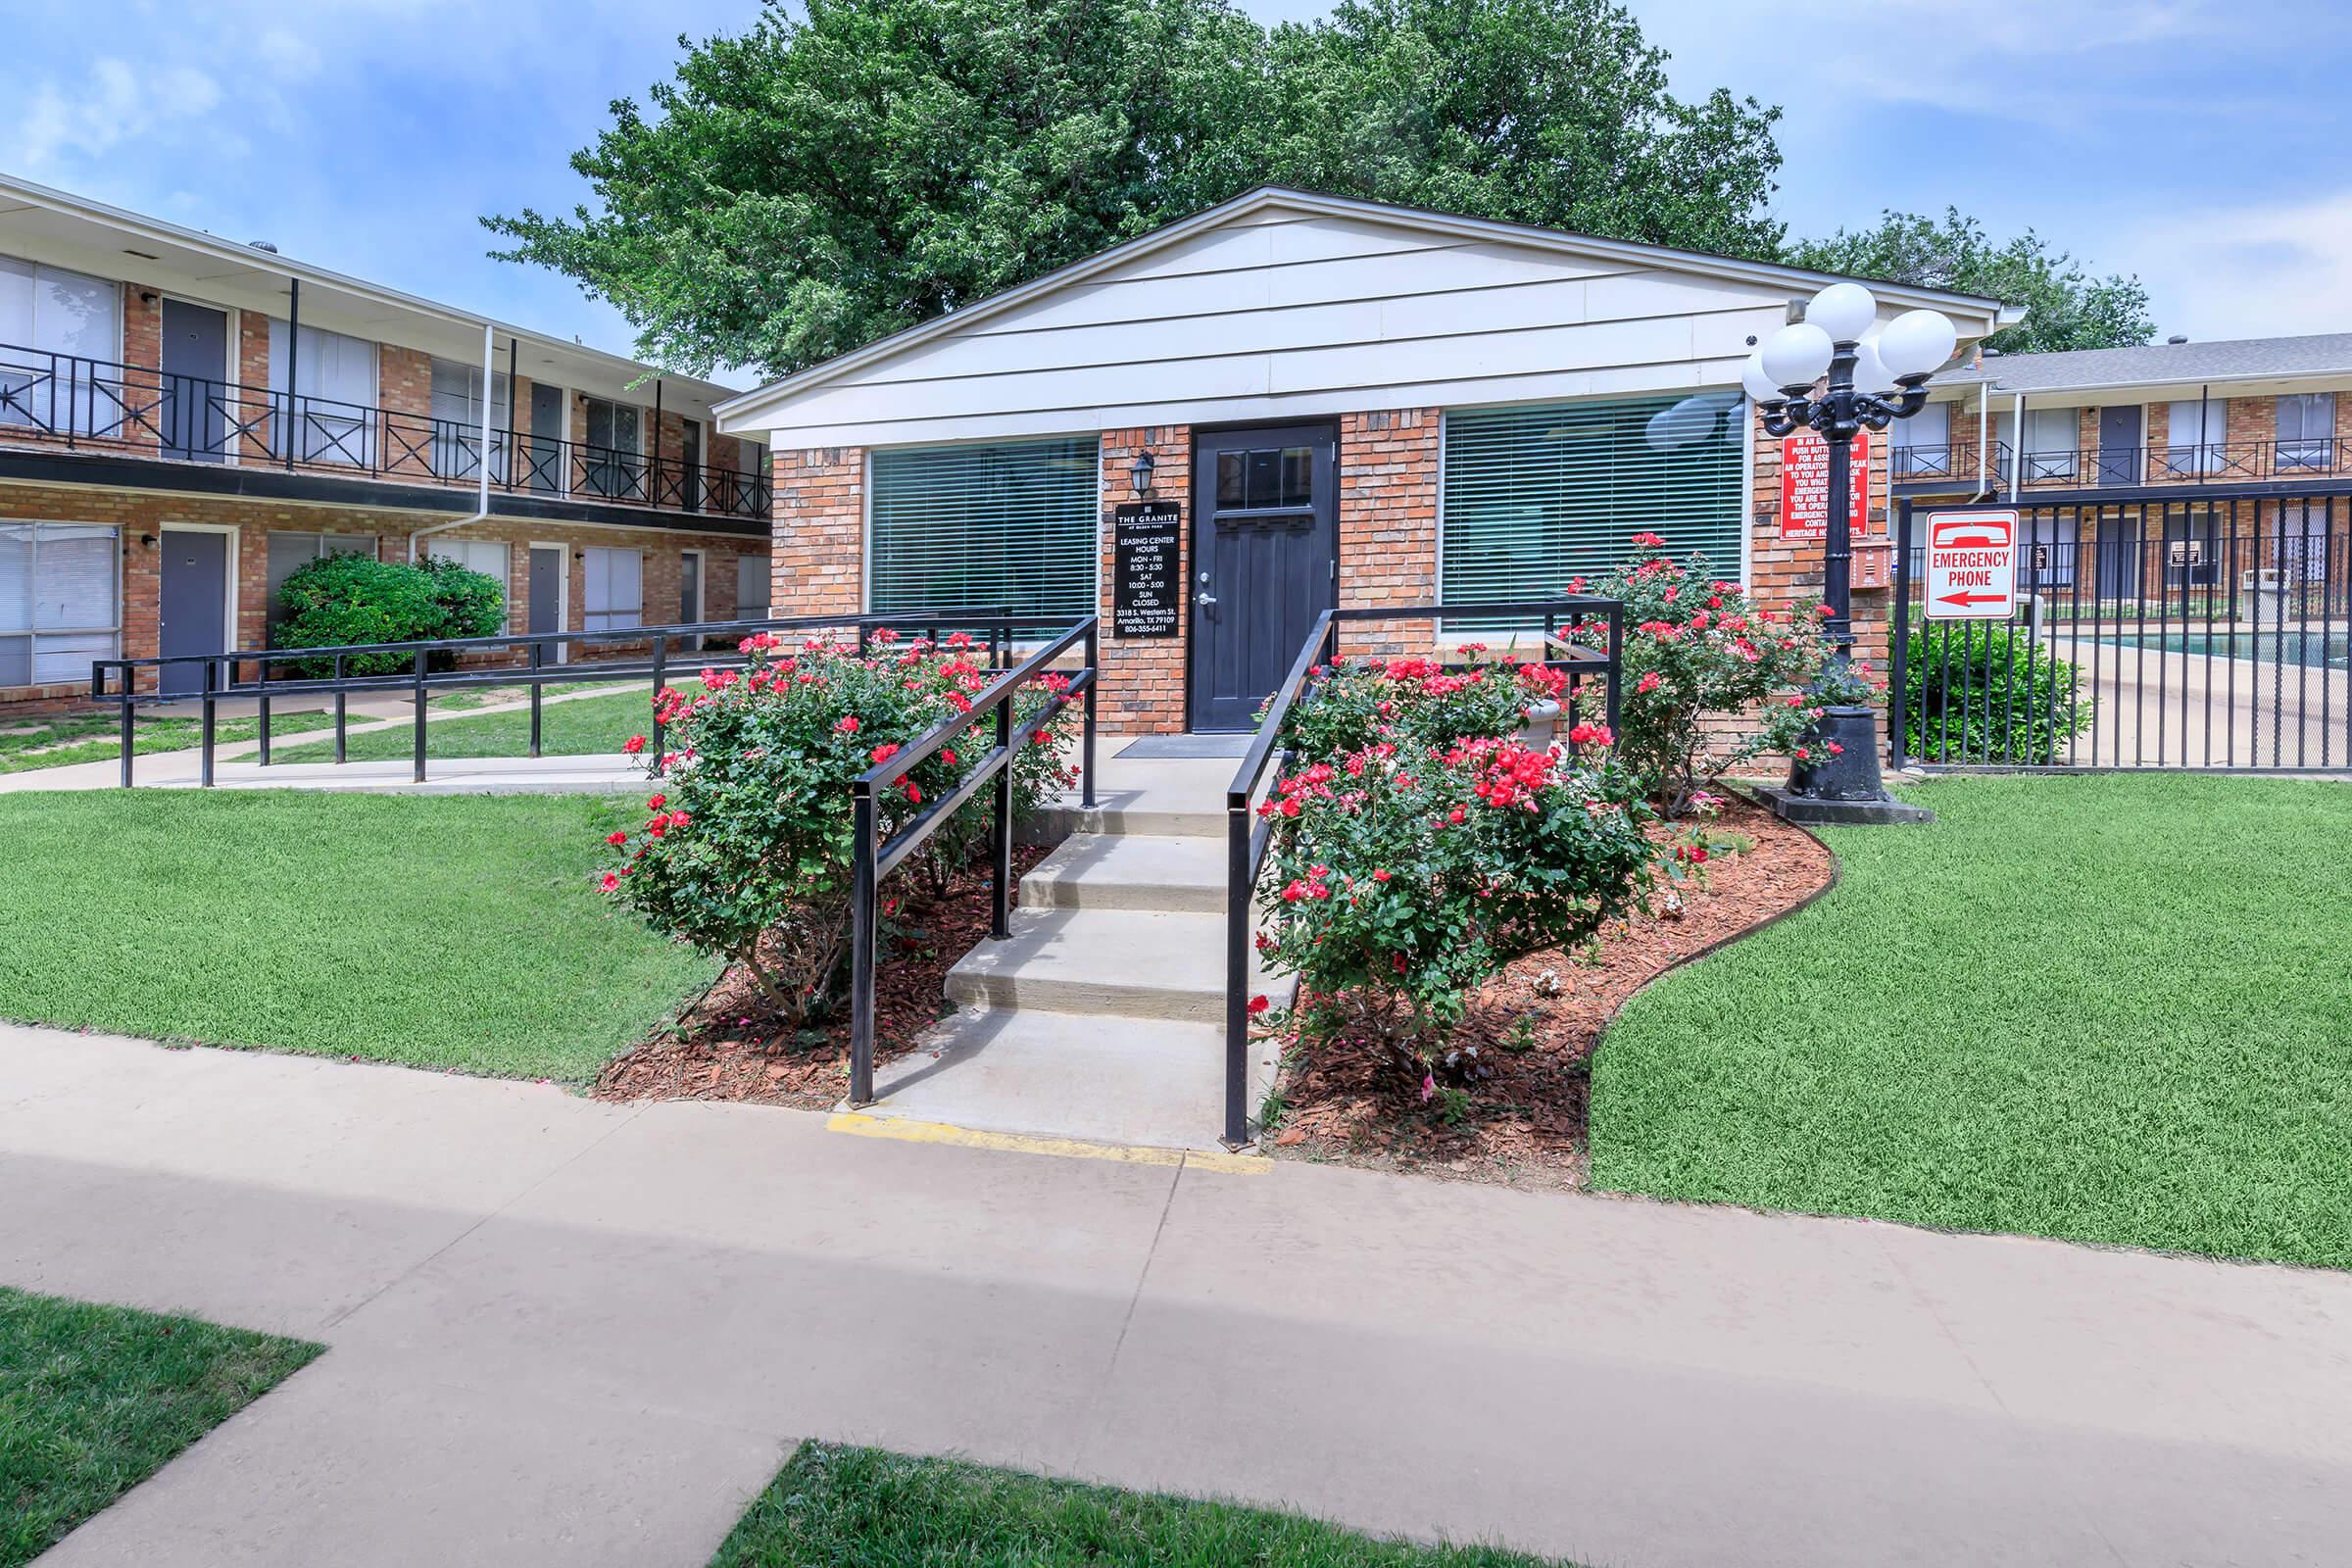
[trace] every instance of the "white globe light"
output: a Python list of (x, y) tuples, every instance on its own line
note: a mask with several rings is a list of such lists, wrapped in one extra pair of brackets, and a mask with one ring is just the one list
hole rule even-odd
[(1810, 388), (1828, 368), (1834, 351), (1831, 337), (1820, 325), (1809, 321), (1783, 326), (1763, 346), (1759, 357), (1765, 374), (1777, 388)]
[(1786, 396), (1765, 371), (1760, 349), (1749, 356), (1742, 366), (1741, 383), (1748, 396), (1759, 403), (1778, 402)]
[(1875, 338), (1865, 338), (1856, 345), (1856, 354), (1852, 384), (1857, 390), (1867, 393), (1886, 393), (1895, 389), (1894, 375), (1885, 367)]
[(1949, 362), (1958, 338), (1953, 323), (1939, 312), (1922, 309), (1906, 312), (1893, 318), (1879, 338), (1879, 355), (1886, 369), (1897, 378), (1930, 374)]
[(1806, 321), (1819, 327), (1838, 343), (1856, 342), (1877, 320), (1877, 301), (1868, 289), (1857, 283), (1838, 282), (1827, 286), (1816, 294), (1806, 310)]

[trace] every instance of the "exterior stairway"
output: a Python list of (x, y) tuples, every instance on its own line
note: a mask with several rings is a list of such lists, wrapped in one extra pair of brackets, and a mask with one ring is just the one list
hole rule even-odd
[[(1224, 790), (1235, 764), (1228, 759), (1140, 761), (1107, 757), (1101, 765), (1098, 808), (1058, 808), (1048, 833), (1068, 835), (1023, 879), (1007, 941), (984, 941), (952, 968), (946, 992), (959, 1009), (903, 1057), (877, 1065), (874, 1114), (992, 1131), (1175, 1149), (1214, 1149), (1224, 1121), (1226, 871)], [(1273, 1048), (1254, 1042), (1250, 1110), (1253, 1117), (1275, 1066)], [(1250, 989), (1286, 1003), (1289, 993), (1253, 972)]]

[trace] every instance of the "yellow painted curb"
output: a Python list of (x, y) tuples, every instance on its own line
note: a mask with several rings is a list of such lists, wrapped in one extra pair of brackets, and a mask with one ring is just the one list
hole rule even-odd
[(1103, 1159), (1145, 1165), (1180, 1167), (1231, 1174), (1262, 1175), (1273, 1167), (1270, 1159), (1258, 1155), (1094, 1143), (1069, 1139), (991, 1132), (938, 1123), (843, 1111), (829, 1115), (827, 1130), (858, 1136), (1065, 1157)]

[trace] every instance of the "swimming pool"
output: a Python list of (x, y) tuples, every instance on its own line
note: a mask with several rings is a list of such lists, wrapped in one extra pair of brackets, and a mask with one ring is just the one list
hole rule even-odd
[[(2122, 650), (2126, 657), (2137, 648), (2217, 659), (2235, 659), (2315, 668), (2352, 669), (2352, 632), (2316, 627), (2259, 631), (2193, 631), (2138, 637), (2104, 636), (2089, 640)], [(2067, 654), (2069, 639), (2062, 630), (2051, 644), (2064, 657), (2076, 658), (2078, 664), (2089, 656)]]

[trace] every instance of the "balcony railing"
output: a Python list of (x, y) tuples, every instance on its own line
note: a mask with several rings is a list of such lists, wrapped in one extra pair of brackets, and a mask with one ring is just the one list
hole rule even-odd
[[(473, 487), (480, 482), (484, 454), (479, 421), (455, 420), (238, 383), (165, 373), (121, 364), (0, 344), (0, 440), (146, 455), (186, 462), (282, 467), (291, 471)], [(768, 481), (756, 473), (493, 427), (488, 455), (492, 489), (710, 515), (767, 520), (771, 514)]]
[(2091, 447), (2015, 452), (2009, 442), (1964, 442), (1892, 448), (1889, 470), (1894, 485), (1977, 485), (1983, 450), (1983, 485), (1995, 492), (2005, 492), (2011, 484), (2013, 462), (2020, 491), (2077, 490), (2085, 488), (2269, 483), (2352, 476), (2352, 441), (2325, 438)]

